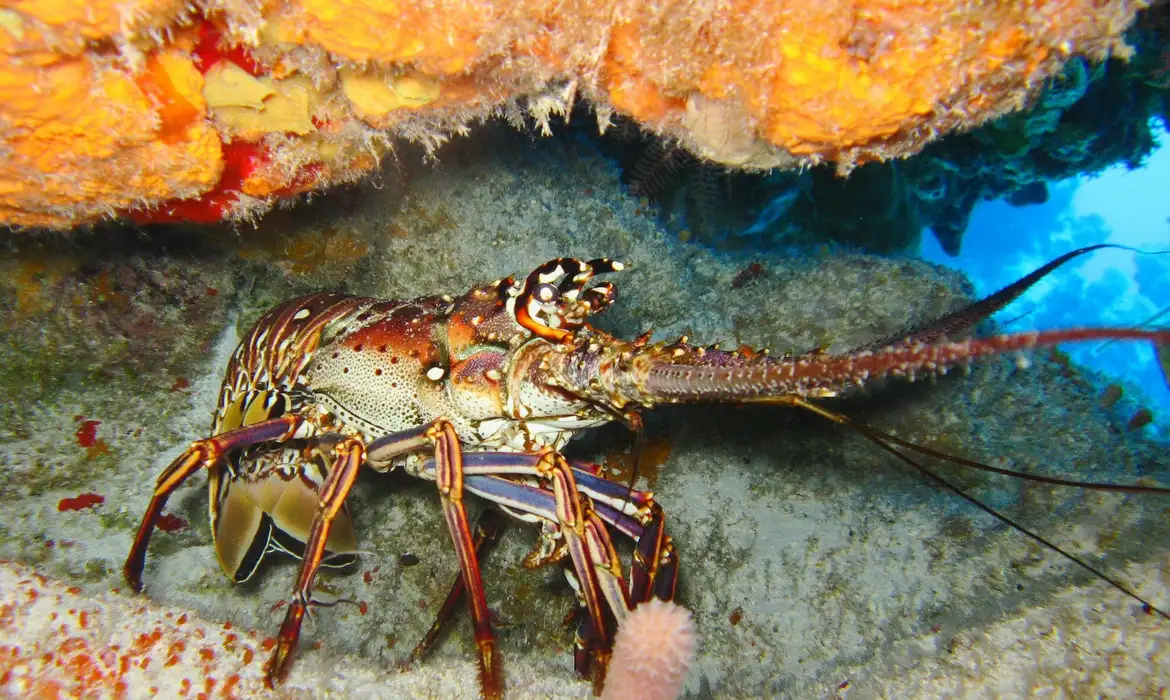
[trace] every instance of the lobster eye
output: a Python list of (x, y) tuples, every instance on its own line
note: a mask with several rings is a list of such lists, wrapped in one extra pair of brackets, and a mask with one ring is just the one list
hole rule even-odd
[(621, 264), (607, 259), (597, 259), (585, 263), (573, 258), (555, 258), (534, 269), (514, 293), (513, 307), (516, 321), (533, 335), (556, 342), (570, 342), (574, 331), (585, 325), (585, 317), (605, 307), (613, 299), (612, 286), (607, 283), (586, 289), (586, 284), (597, 274), (621, 270)]
[(555, 302), (560, 296), (560, 291), (555, 285), (548, 283), (539, 283), (533, 288), (532, 293), (533, 298), (537, 301), (544, 304), (550, 304)]

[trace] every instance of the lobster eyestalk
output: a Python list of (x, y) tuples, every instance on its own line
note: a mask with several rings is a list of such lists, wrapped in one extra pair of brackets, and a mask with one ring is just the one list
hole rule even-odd
[(809, 399), (832, 397), (875, 380), (891, 377), (910, 379), (941, 375), (983, 358), (1053, 346), (1063, 343), (1102, 340), (1147, 340), (1159, 345), (1170, 344), (1170, 330), (1146, 330), (1115, 328), (1095, 328), (1029, 332), (953, 341), (906, 338), (881, 347), (869, 347), (836, 355), (817, 351), (794, 357), (773, 357), (746, 347), (731, 351), (689, 345), (684, 338), (673, 344), (644, 344), (624, 342), (602, 335), (578, 337), (579, 342), (551, 353), (544, 364), (551, 384), (620, 409), (632, 404), (647, 408), (666, 403), (730, 402), (735, 403), (786, 403), (794, 397)]

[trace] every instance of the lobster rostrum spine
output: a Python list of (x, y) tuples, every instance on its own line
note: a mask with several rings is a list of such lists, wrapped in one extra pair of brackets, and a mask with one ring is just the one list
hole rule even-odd
[[(501, 512), (541, 526), (537, 544), (525, 560), (527, 567), (562, 562), (587, 614), (582, 620), (577, 668), (601, 688), (612, 631), (631, 607), (652, 597), (673, 598), (678, 563), (654, 495), (606, 480), (604, 467), (567, 460), (559, 451), (575, 432), (616, 419), (637, 426), (639, 410), (680, 402), (766, 403), (799, 406), (841, 423), (849, 420), (813, 403), (884, 377), (941, 373), (983, 357), (1070, 341), (1117, 338), (1170, 343), (1170, 331), (1091, 329), (1016, 334), (969, 340), (946, 339), (992, 314), (1062, 263), (1101, 246), (1070, 252), (996, 294), (920, 328), (839, 355), (816, 351), (801, 356), (773, 358), (763, 351), (649, 342), (649, 334), (628, 342), (589, 326), (588, 319), (614, 302), (614, 286), (595, 277), (623, 269), (615, 260), (553, 259), (522, 278), (499, 279), (456, 298), (440, 295), (399, 302), (324, 292), (293, 300), (264, 314), (234, 352), (224, 379), (210, 437), (195, 442), (162, 472), (124, 568), (128, 581), (140, 591), (148, 541), (169, 496), (188, 476), (208, 470), (212, 529), (219, 564), (235, 582), (248, 579), (268, 553), (283, 552), (303, 560), (268, 671), (271, 684), (288, 673), (319, 567), (352, 563), (358, 543), (344, 503), (362, 466), (381, 471), (397, 468), (436, 484), (461, 573), (439, 617), (446, 618), (461, 594), (468, 598), (478, 650), (482, 694), (498, 698), (504, 687), (478, 562), (485, 527), (472, 528), (463, 500), (468, 492), (484, 499)], [(611, 532), (635, 541), (628, 581), (613, 546)], [(416, 658), (434, 640), (433, 633), (415, 651)]]

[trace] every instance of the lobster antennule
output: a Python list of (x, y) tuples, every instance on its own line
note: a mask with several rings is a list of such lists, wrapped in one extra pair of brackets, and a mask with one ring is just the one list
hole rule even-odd
[(615, 405), (637, 404), (647, 407), (665, 403), (704, 402), (781, 403), (792, 397), (809, 398), (831, 397), (870, 381), (890, 377), (914, 378), (929, 375), (939, 375), (982, 358), (1057, 345), (1061, 343), (1109, 339), (1147, 340), (1157, 344), (1170, 343), (1170, 330), (1147, 330), (1116, 328), (1090, 328), (1021, 333), (956, 341), (922, 342), (910, 339), (882, 347), (837, 354), (815, 352), (796, 357), (773, 358), (761, 353), (700, 348), (683, 343), (640, 347), (623, 345), (614, 352), (589, 353), (587, 348), (560, 356), (572, 366), (561, 370), (586, 381), (595, 395)]

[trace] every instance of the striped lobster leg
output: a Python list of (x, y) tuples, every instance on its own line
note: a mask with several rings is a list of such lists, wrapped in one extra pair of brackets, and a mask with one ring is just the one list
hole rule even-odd
[(170, 496), (185, 480), (198, 471), (213, 468), (233, 452), (265, 442), (284, 442), (295, 437), (304, 437), (305, 429), (311, 427), (301, 416), (291, 414), (238, 428), (193, 443), (158, 476), (152, 499), (144, 515), (123, 569), (125, 579), (136, 592), (142, 592), (142, 576), (148, 544), (161, 514)]
[[(633, 490), (599, 476), (600, 468), (593, 464), (567, 461), (557, 453), (530, 454), (497, 452), (477, 452), (464, 455), (464, 488), (516, 516), (532, 516), (555, 524), (567, 543), (565, 548), (573, 567), (566, 572), (578, 590), (586, 613), (578, 632), (576, 665), (581, 676), (591, 677), (598, 692), (603, 684), (614, 627), (633, 606), (654, 597), (673, 599), (677, 575), (677, 560), (670, 538), (665, 535), (663, 511), (652, 501), (652, 494)], [(465, 591), (461, 578), (454, 583), (428, 634), (412, 652), (410, 662), (421, 658), (429, 650), (454, 612), (456, 602)], [(624, 580), (607, 526), (636, 542), (629, 587)], [(474, 546), (479, 551), (501, 530), (501, 519), (492, 511), (486, 512)], [(436, 466), (428, 460), (422, 469), (425, 476), (433, 472)], [(540, 480), (540, 487), (520, 481), (516, 477)], [(558, 558), (548, 558), (538, 563), (550, 563)]]
[(472, 592), (470, 599), (479, 656), (481, 686), (485, 698), (502, 697), (503, 687), (502, 671), (498, 662), (483, 587), (466, 512), (463, 503), (462, 451), (455, 430), (447, 420), (439, 419), (422, 427), (385, 436), (366, 446), (354, 438), (345, 438), (335, 448), (338, 460), (320, 491), (320, 499), (293, 596), (277, 639), (277, 643), (266, 669), (266, 683), (272, 688), (287, 675), (297, 644), (304, 616), (311, 604), (311, 584), (323, 557), (331, 523), (345, 502), (362, 464), (368, 462), (379, 464), (400, 455), (432, 447), (434, 451), (435, 477), (460, 566), (465, 587)]

